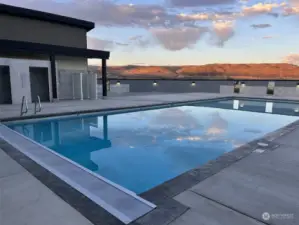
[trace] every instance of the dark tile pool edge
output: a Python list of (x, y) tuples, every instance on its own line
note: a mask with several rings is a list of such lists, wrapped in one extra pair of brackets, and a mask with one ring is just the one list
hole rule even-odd
[[(136, 220), (137, 224), (142, 225), (166, 225), (170, 219), (175, 217), (178, 218), (184, 210), (188, 210), (188, 207), (187, 207), (173, 199), (177, 195), (191, 188), (202, 181), (216, 174), (222, 170), (230, 166), (240, 160), (245, 158), (254, 152), (258, 148), (267, 151), (272, 151), (281, 145), (275, 142), (276, 139), (289, 133), (296, 129), (299, 129), (299, 120), (296, 121), (274, 131), (269, 133), (262, 137), (252, 141), (229, 152), (215, 159), (210, 161), (204, 165), (194, 169), (192, 169), (150, 190), (140, 194), (139, 196), (157, 205), (157, 208), (140, 218)], [(167, 205), (167, 217), (162, 220), (157, 217), (160, 211), (165, 211), (165, 205)], [(260, 143), (264, 143), (268, 146), (261, 146)], [(181, 210), (177, 210), (178, 207)]]
[(283, 99), (278, 97), (280, 96), (268, 96), (258, 97), (254, 97), (238, 95), (237, 96), (236, 94), (231, 97), (234, 99), (239, 100), (243, 100), (260, 101), (275, 101), (281, 103), (299, 103), (299, 97), (298, 95), (298, 99)]
[(32, 175), (63, 200), (80, 213), (91, 222), (95, 225), (123, 225), (125, 224), (108, 212), (103, 208), (78, 191), (61, 179), (59, 178), (49, 171), (41, 166), (37, 163), (15, 148), (0, 137), (0, 148), (9, 156), (18, 163), (24, 168)]
[(215, 101), (230, 100), (234, 97), (229, 96), (225, 96), (223, 97), (215, 97), (204, 99), (193, 100), (185, 101), (171, 101), (162, 103), (154, 104), (147, 104), (136, 106), (115, 107), (115, 108), (93, 109), (87, 110), (71, 111), (55, 113), (42, 114), (38, 114), (20, 117), (21, 116), (4, 118), (0, 119), (0, 123), (3, 122), (19, 121), (37, 119), (45, 118), (50, 117), (54, 118), (55, 117), (66, 116), (75, 115), (73, 116), (85, 114), (88, 116), (88, 114), (115, 114), (133, 111), (140, 110), (146, 110), (153, 109), (156, 107), (158, 108), (182, 106), (187, 104), (198, 103), (196, 102), (201, 103)]

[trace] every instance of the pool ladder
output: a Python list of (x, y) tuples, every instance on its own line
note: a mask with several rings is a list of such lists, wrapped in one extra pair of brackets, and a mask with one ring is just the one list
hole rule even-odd
[(23, 96), (22, 98), (22, 102), (21, 107), (20, 116), (24, 116), (22, 115), (27, 114), (28, 110), (28, 105), (26, 96)]
[(37, 112), (41, 112), (42, 108), (40, 98), (41, 97), (37, 96), (34, 107), (34, 114), (37, 114)]
[[(20, 116), (24, 116), (23, 115), (28, 113), (28, 104), (26, 96), (23, 96), (22, 98), (22, 102), (21, 107)], [(34, 114), (38, 114), (36, 113), (41, 112), (42, 108), (40, 98), (38, 95), (34, 103)]]

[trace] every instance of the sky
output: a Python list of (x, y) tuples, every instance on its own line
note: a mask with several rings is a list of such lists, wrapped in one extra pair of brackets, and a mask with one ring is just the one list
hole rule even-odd
[[(299, 64), (299, 0), (0, 0), (1, 3), (35, 9), (91, 21), (95, 23), (95, 29), (87, 33), (88, 48), (110, 51), (112, 55), (107, 65), (126, 65), (130, 64), (147, 65), (198, 65), (218, 63), (278, 63), (283, 62), (295, 64)], [(92, 59), (88, 63), (98, 65), (100, 61)]]

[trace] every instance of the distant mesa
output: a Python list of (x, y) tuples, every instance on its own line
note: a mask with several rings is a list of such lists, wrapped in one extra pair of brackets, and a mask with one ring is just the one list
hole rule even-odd
[[(108, 67), (108, 76), (118, 78), (125, 78), (129, 79), (140, 78), (138, 79), (147, 78), (179, 79), (189, 78), (206, 79), (237, 79), (241, 80), (252, 79), (280, 79), (299, 80), (299, 66), (285, 63), (262, 63), (260, 64), (218, 64), (196, 65), (172, 66), (142, 66), (138, 65), (118, 66), (112, 66)], [(90, 66), (89, 69), (93, 71), (101, 70), (101, 67), (97, 66)]]

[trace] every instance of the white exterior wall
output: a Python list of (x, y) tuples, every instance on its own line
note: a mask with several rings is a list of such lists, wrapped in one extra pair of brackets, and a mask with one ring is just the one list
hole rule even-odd
[(0, 58), (0, 65), (7, 66), (9, 66), (11, 87), (12, 103), (13, 104), (20, 104), (22, 101), (22, 96), (26, 96), (28, 102), (32, 102), (31, 95), (30, 78), (29, 67), (43, 67), (48, 68), (48, 72), (49, 90), (50, 101), (52, 101), (53, 97), (52, 92), (52, 81), (51, 76), (50, 63), (49, 61), (41, 60), (32, 60), (20, 59), (4, 58)]

